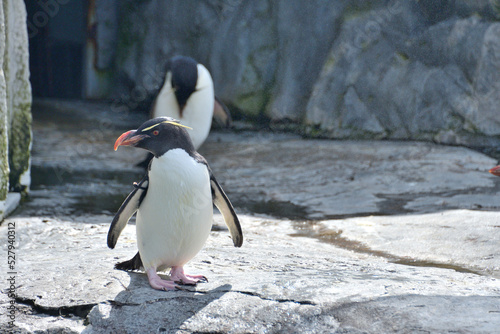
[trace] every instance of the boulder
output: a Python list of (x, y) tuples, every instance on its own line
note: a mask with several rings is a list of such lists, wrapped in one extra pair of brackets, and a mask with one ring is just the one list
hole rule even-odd
[(500, 124), (494, 106), (498, 104), (496, 91), (498, 80), (496, 68), (500, 66), (496, 55), (499, 51), (498, 42), (498, 24), (473, 17), (462, 18), (450, 17), (431, 25), (427, 24), (425, 13), (403, 7), (395, 11), (384, 9), (369, 12), (345, 21), (315, 87), (307, 108), (307, 123), (311, 125), (311, 132), (319, 131), (327, 136), (339, 138), (365, 137), (380, 138), (422, 139), (454, 144), (479, 145), (478, 137), (499, 136)]
[[(30, 185), (30, 153), (32, 136), (31, 131), (31, 88), (29, 80), (28, 37), (26, 22), (26, 9), (23, 0), (7, 0), (2, 2), (2, 7), (0, 11), (0, 24), (3, 28), (0, 33), (0, 92), (0, 220), (16, 207), (20, 198), (19, 193), (27, 193)], [(18, 193), (8, 196), (9, 191)]]

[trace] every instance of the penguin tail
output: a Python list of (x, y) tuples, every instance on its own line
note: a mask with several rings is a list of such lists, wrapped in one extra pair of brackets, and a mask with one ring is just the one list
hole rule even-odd
[(138, 270), (142, 268), (143, 267), (142, 260), (141, 260), (139, 252), (137, 252), (137, 253), (132, 259), (125, 261), (117, 263), (114, 268), (119, 270), (130, 271)]

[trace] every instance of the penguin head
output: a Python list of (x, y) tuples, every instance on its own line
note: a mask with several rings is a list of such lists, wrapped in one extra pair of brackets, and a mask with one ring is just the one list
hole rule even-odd
[(114, 145), (115, 152), (119, 146), (129, 146), (141, 148), (147, 150), (152, 153), (155, 157), (159, 157), (169, 150), (179, 148), (183, 149), (189, 153), (195, 150), (189, 135), (185, 129), (192, 129), (182, 124), (173, 118), (169, 117), (159, 117), (147, 121), (140, 126), (137, 130), (131, 130), (124, 133), (117, 139)]
[(174, 91), (180, 110), (181, 115), (184, 108), (189, 98), (196, 90), (198, 79), (198, 70), (197, 63), (193, 58), (182, 56), (176, 56), (169, 59), (167, 66), (167, 71), (171, 73), (170, 79), (170, 83)]

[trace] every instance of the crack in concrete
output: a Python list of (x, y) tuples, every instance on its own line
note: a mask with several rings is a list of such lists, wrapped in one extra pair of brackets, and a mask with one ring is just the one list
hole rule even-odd
[(15, 300), (17, 303), (31, 307), (32, 310), (38, 313), (53, 316), (75, 316), (80, 318), (85, 319), (93, 307), (97, 305), (98, 303), (85, 304), (69, 306), (49, 307), (40, 305), (36, 303), (34, 299), (26, 298), (17, 296)]
[(301, 305), (313, 305), (313, 306), (317, 305), (317, 304), (311, 301), (299, 301), (291, 299), (283, 299), (267, 298), (255, 292), (245, 291), (239, 291), (231, 290), (231, 292), (234, 292), (246, 295), (254, 296), (267, 301), (272, 301), (280, 303), (285, 303), (289, 302), (294, 303)]
[(122, 302), (114, 300), (107, 300), (108, 303), (113, 306), (119, 306), (117, 307), (128, 306), (140, 306), (143, 304), (139, 303), (136, 303)]
[[(224, 294), (229, 292), (238, 293), (251, 296), (254, 296), (266, 301), (272, 301), (280, 303), (285, 303), (289, 302), (301, 305), (318, 305), (313, 302), (307, 300), (303, 301), (299, 301), (291, 299), (285, 299), (267, 298), (255, 292), (246, 291), (228, 290), (218, 290), (217, 293), (220, 294)], [(144, 303), (131, 303), (109, 300), (107, 302), (114, 306), (119, 306), (117, 307), (126, 306), (140, 306), (144, 304), (151, 304), (159, 302), (170, 301), (175, 299), (190, 298), (189, 296), (175, 296), (177, 297), (163, 298), (159, 298), (152, 300), (145, 301)], [(210, 291), (205, 291), (187, 290), (187, 289), (183, 291), (208, 295), (212, 292)]]

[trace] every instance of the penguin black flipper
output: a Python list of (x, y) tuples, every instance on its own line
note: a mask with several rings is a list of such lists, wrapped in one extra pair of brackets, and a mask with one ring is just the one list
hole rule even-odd
[(225, 222), (228, 227), (232, 237), (233, 241), (235, 247), (241, 247), (243, 240), (243, 236), (241, 226), (238, 218), (231, 203), (222, 188), (217, 181), (212, 173), (210, 173), (210, 180), (213, 202), (223, 216)]
[(213, 119), (218, 126), (222, 128), (231, 128), (232, 126), (232, 118), (228, 108), (217, 96), (214, 96), (214, 108)]
[(147, 192), (149, 181), (148, 177), (146, 174), (138, 184), (134, 184), (135, 189), (130, 193), (122, 204), (114, 218), (109, 229), (107, 239), (107, 244), (109, 248), (113, 249), (122, 231), (126, 225), (129, 220), (134, 214), (138, 209)]

